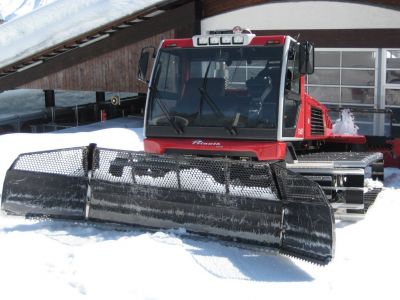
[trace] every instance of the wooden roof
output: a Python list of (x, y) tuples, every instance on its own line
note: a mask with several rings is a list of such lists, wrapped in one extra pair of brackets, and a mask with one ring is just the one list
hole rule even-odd
[[(129, 30), (133, 33), (136, 31), (146, 31), (144, 38), (149, 36), (158, 34), (156, 27), (153, 33), (152, 24), (148, 22), (154, 18), (193, 1), (191, 0), (167, 0), (135, 12), (123, 18), (114, 21), (99, 28), (96, 28), (89, 32), (85, 32), (80, 35), (64, 41), (50, 48), (0, 68), (0, 91), (11, 87), (2, 83), (6, 78), (14, 74), (23, 72), (29, 69), (34, 68), (61, 55), (89, 46), (93, 44), (116, 36), (119, 32)], [(170, 19), (171, 24), (177, 21), (173, 19)], [(14, 87), (20, 85), (17, 81)]]

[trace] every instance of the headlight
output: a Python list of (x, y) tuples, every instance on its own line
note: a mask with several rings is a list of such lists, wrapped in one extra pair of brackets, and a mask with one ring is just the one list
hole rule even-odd
[(244, 36), (242, 35), (235, 35), (233, 38), (233, 44), (243, 44), (244, 42)]
[(209, 44), (212, 45), (218, 45), (219, 43), (219, 37), (210, 37), (209, 40)]
[(199, 37), (197, 40), (197, 44), (199, 45), (203, 45), (203, 46), (208, 44), (208, 38), (206, 37)]
[(222, 37), (221, 38), (221, 44), (226, 45), (231, 44), (232, 40), (231, 36), (224, 36)]

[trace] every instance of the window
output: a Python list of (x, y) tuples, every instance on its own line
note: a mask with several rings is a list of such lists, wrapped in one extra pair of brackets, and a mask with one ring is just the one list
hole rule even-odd
[(159, 60), (160, 60), (160, 64), (155, 70), (156, 91), (151, 92), (152, 97), (158, 98), (158, 103), (152, 103), (151, 118), (155, 119), (163, 115), (163, 111), (169, 110), (176, 105), (176, 99), (178, 94), (180, 90), (180, 74), (179, 70), (180, 66), (180, 57), (169, 52), (161, 52)]
[[(315, 64), (316, 63), (315, 73), (306, 78), (306, 91), (312, 96), (321, 102), (329, 106), (359, 107), (382, 108), (390, 108), (393, 112), (393, 129), (392, 131), (395, 136), (400, 136), (400, 49), (329, 49), (320, 48), (316, 50)], [(356, 120), (357, 124), (360, 128), (359, 132), (370, 134), (372, 133), (380, 135), (387, 132), (389, 127), (390, 122), (381, 117), (367, 118), (356, 115)]]
[(286, 81), (286, 88), (292, 92), (299, 95), (300, 93), (300, 82), (299, 61), (299, 45), (294, 43), (292, 43), (289, 52), (288, 57), (288, 61)]
[(323, 103), (345, 105), (376, 106), (376, 81), (377, 50), (359, 49), (316, 49), (315, 56), (315, 71), (313, 75), (308, 76), (306, 83), (308, 93)]
[(245, 88), (247, 80), (257, 77), (257, 75), (263, 72), (268, 65), (269, 67), (274, 66), (274, 68), (279, 69), (280, 61), (275, 62), (271, 61), (265, 60), (237, 61), (233, 61), (227, 68), (225, 78), (227, 81), (227, 89), (241, 89)]
[(178, 88), (179, 78), (178, 80), (179, 72), (179, 57), (170, 53), (162, 52), (159, 60), (164, 62), (165, 67), (160, 69), (160, 76), (157, 87), (158, 91), (163, 92), (178, 93)]
[(382, 89), (384, 93), (385, 106), (389, 108), (393, 111), (393, 133), (398, 136), (400, 135), (400, 49), (384, 49), (383, 53), (384, 59), (384, 66), (385, 68), (382, 73), (383, 73), (385, 78), (382, 85)]
[(396, 89), (386, 89), (386, 104), (389, 106), (399, 106), (400, 108), (400, 90)]
[[(250, 128), (265, 129), (269, 131), (276, 130), (279, 93), (281, 83), (283, 47), (279, 46), (266, 47), (250, 46), (245, 48), (235, 47), (211, 47), (162, 49), (159, 54), (151, 84), (149, 100), (148, 124), (156, 126), (173, 127), (177, 126), (184, 128), (188, 135), (193, 128), (206, 127), (217, 127), (215, 134), (222, 128)], [(224, 134), (231, 135), (231, 131), (222, 130)]]
[(400, 50), (386, 50), (386, 79), (385, 84), (390, 85), (396, 86), (400, 85)]
[[(350, 107), (378, 107), (376, 91), (377, 84), (376, 71), (378, 63), (378, 49), (316, 49), (315, 54), (315, 73), (306, 77), (306, 91), (319, 101), (327, 105), (330, 110), (330, 114), (333, 121), (339, 118), (338, 111), (331, 108), (339, 106)], [(369, 115), (355, 114), (355, 120), (361, 134), (371, 134), (376, 131), (374, 118)]]

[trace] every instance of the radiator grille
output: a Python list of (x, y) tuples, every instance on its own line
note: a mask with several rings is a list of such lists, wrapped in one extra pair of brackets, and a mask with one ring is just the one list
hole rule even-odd
[(314, 107), (312, 107), (311, 110), (311, 134), (314, 135), (324, 135), (324, 126), (322, 110)]

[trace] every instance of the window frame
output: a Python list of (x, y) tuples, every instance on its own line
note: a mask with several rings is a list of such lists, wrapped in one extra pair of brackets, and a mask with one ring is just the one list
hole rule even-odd
[(381, 86), (382, 92), (382, 105), (384, 105), (384, 107), (391, 107), (400, 108), (400, 105), (398, 105), (386, 104), (386, 90), (400, 90), (400, 83), (387, 83), (387, 71), (393, 70), (397, 70), (400, 71), (400, 67), (398, 68), (388, 68), (387, 65), (387, 59), (386, 55), (387, 51), (393, 50), (398, 51), (400, 52), (400, 48), (383, 48), (382, 51), (383, 55), (382, 56), (382, 82)]
[[(400, 52), (400, 48), (383, 48), (382, 50), (381, 61), (382, 70), (381, 81), (381, 106), (385, 108), (389, 108), (400, 109), (400, 105), (386, 104), (386, 96), (387, 90), (398, 90), (400, 94), (400, 83), (387, 83), (387, 71), (394, 70), (399, 70), (400, 72), (400, 67), (398, 68), (388, 68), (387, 65), (387, 51), (393, 50), (398, 51)], [(400, 127), (400, 122), (398, 123), (393, 123), (392, 126), (395, 127)], [(385, 125), (389, 125), (386, 122)]]
[[(288, 107), (288, 101), (297, 102), (297, 106), (296, 113), (293, 119), (293, 126), (286, 126), (286, 119), (283, 119), (282, 123), (285, 136), (294, 136), (299, 115), (300, 108), (301, 102), (301, 75), (299, 69), (299, 45), (296, 41), (291, 41), (289, 45), (289, 53), (293, 46), (297, 51), (295, 52), (293, 60), (289, 59), (288, 55), (286, 70), (285, 68), (285, 81), (284, 86), (285, 88), (284, 93), (283, 116), (285, 116), (285, 112)], [(288, 70), (291, 70), (292, 76), (290, 85), (290, 89), (286, 88), (288, 76)], [(289, 62), (293, 62), (291, 67)], [(297, 69), (297, 72), (293, 71)], [(292, 84), (297, 83), (298, 84)]]
[[(339, 84), (313, 84), (309, 83), (309, 79), (306, 75), (305, 82), (305, 92), (309, 94), (309, 87), (330, 87), (339, 89), (338, 102), (326, 101), (318, 100), (325, 104), (331, 105), (342, 106), (340, 105), (351, 106), (370, 107), (377, 108), (379, 105), (378, 87), (379, 81), (379, 48), (316, 48), (315, 51), (318, 52), (339, 52), (339, 66), (335, 67), (315, 67), (316, 70), (339, 70)], [(374, 67), (343, 67), (343, 52), (375, 52), (375, 63)], [(369, 86), (361, 85), (354, 85), (342, 84), (342, 70), (355, 70), (374, 71), (374, 85)], [(342, 99), (342, 88), (357, 88), (374, 89), (374, 96), (373, 103), (364, 103), (344, 102)]]
[[(283, 117), (284, 117), (285, 91), (285, 84), (280, 84), (279, 97), (278, 120), (278, 124), (277, 141), (299, 141), (303, 140), (303, 137), (295, 137), (296, 130), (296, 126), (294, 129), (285, 129)], [(281, 79), (281, 83), (286, 83), (286, 71), (288, 68), (288, 58), (289, 50), (291, 42), (299, 43), (290, 36), (286, 36), (284, 47), (284, 50), (282, 62)], [(301, 82), (300, 85), (300, 98), (303, 91), (301, 89)], [(297, 118), (298, 119), (300, 109), (298, 109)], [(300, 76), (300, 81), (302, 76)], [(301, 106), (301, 100), (300, 103)]]

